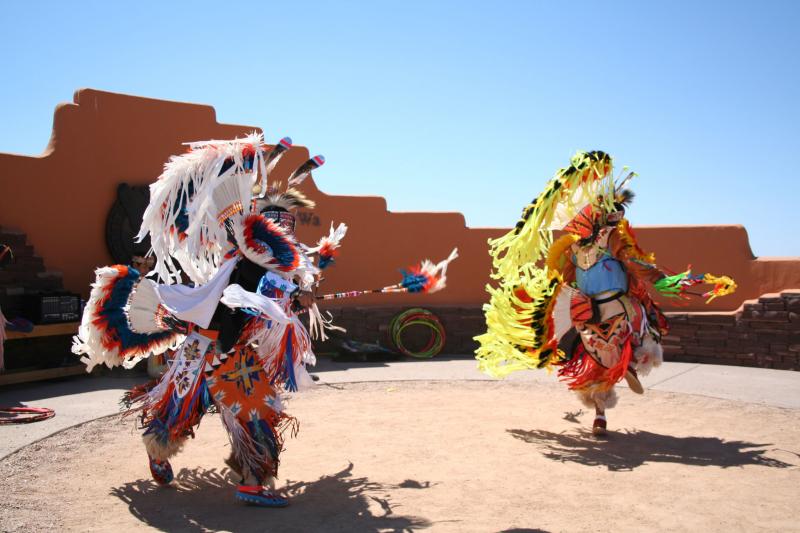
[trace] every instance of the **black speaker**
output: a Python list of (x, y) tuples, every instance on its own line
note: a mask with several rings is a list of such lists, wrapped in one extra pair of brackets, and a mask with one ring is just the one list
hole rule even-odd
[(24, 308), (25, 317), (35, 324), (46, 324), (79, 321), (81, 316), (80, 299), (79, 295), (61, 292), (56, 292), (52, 293), (43, 293), (26, 295)]

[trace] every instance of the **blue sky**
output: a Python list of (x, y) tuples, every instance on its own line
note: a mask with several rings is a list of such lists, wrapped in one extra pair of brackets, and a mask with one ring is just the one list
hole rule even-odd
[(3, 2), (0, 6), (0, 151), (39, 155), (49, 139), (54, 107), (80, 87), (214, 105), (220, 122), (251, 124), (264, 128), (268, 141), (288, 135), (329, 161), (314, 177), (321, 189), (332, 194), (384, 195), (394, 211), (461, 211), (470, 226), (513, 226), (521, 209), (577, 149), (602, 149), (641, 174), (633, 184), (638, 196), (628, 216), (637, 225), (744, 224), (756, 256), (800, 256), (800, 189), (796, 164), (800, 143), (800, 2), (480, 2), (431, 0), (396, 2)]

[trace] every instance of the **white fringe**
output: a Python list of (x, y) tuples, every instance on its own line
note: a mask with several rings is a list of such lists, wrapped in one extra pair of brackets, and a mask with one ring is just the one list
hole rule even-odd
[(328, 311), (324, 316), (315, 302), (308, 310), (310, 334), (311, 338), (323, 341), (329, 339), (325, 332), (326, 330), (346, 332), (346, 329), (342, 327), (333, 325), (333, 320), (332, 316)]
[(573, 295), (577, 290), (564, 283), (560, 287), (553, 310), (552, 316), (554, 325), (554, 337), (559, 340), (574, 326), (571, 315), (571, 300)]
[(237, 284), (230, 284), (223, 292), (220, 302), (232, 309), (242, 308), (255, 310), (262, 314), (267, 319), (276, 323), (287, 324), (291, 322), (291, 318), (280, 304), (274, 299), (255, 293), (246, 290)]
[(241, 476), (247, 478), (249, 474), (262, 471), (262, 462), (270, 459), (259, 453), (256, 444), (248, 433), (230, 409), (222, 404), (218, 404), (218, 408), (220, 412), (223, 424), (226, 429), (234, 457), (242, 469)]

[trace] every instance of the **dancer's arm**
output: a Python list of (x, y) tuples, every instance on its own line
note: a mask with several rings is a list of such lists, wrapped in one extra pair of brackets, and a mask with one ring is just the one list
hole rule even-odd
[(634, 241), (630, 242), (623, 238), (618, 228), (610, 234), (608, 246), (613, 256), (622, 262), (629, 273), (637, 278), (653, 283), (665, 277), (667, 275), (659, 269), (657, 265), (646, 260), (643, 254)]

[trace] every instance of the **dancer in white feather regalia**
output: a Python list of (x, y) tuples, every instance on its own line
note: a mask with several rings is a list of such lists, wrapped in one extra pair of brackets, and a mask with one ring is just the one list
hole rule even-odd
[[(298, 390), (311, 382), (304, 365), (315, 363), (310, 336), (325, 338), (325, 329), (332, 327), (314, 304), (314, 291), (321, 270), (331, 262), (347, 229), (343, 223), (311, 249), (297, 242), (294, 235), (294, 208), (312, 208), (315, 204), (294, 188), (325, 161), (320, 155), (310, 159), (293, 172), (284, 184), (269, 178), (279, 159), (292, 145), (287, 137), (271, 148), (264, 145), (260, 133), (242, 139), (189, 144), (189, 153), (171, 158), (158, 180), (150, 186), (150, 199), (138, 238), (150, 237), (155, 263), (153, 275), (163, 283), (140, 277), (135, 269), (120, 265), (100, 268), (73, 348), (90, 370), (97, 364), (132, 366), (144, 357), (173, 350), (175, 355), (165, 375), (156, 384), (132, 390), (127, 397), (131, 412), (139, 414), (152, 477), (162, 486), (172, 482), (173, 474), (169, 459), (178, 452), (206, 412), (217, 410), (230, 438), (233, 452), (227, 462), (242, 476), (235, 495), (240, 501), (265, 506), (284, 506), (289, 502), (273, 490), (285, 431), (296, 432), (295, 420), (284, 412), (281, 392)], [(308, 310), (309, 331), (298, 318), (299, 309)]]

